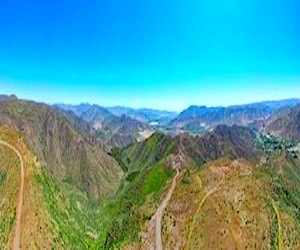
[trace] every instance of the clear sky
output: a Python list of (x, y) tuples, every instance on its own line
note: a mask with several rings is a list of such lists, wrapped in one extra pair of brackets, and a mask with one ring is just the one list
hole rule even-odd
[(71, 103), (90, 102), (105, 105), (122, 105), (180, 110), (192, 104), (219, 105), (226, 105), (292, 97), (300, 97), (300, 4), (298, 0), (144, 0), (26, 0), (0, 0), (0, 93), (8, 94), (13, 93), (21, 97), (51, 103), (60, 102)]

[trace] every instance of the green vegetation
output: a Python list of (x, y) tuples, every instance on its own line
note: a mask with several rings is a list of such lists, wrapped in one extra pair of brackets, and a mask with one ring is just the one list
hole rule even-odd
[(130, 182), (134, 181), (137, 176), (138, 176), (140, 172), (138, 171), (134, 171), (130, 173), (126, 178), (127, 181)]
[[(275, 249), (275, 250), (278, 249), (278, 240), (279, 242), (278, 233), (278, 222), (275, 211), (271, 211), (273, 212), (270, 212), (270, 247), (272, 250)], [(270, 203), (269, 206), (272, 206)]]
[(0, 170), (0, 186), (3, 184), (6, 178), (7, 174), (7, 172), (3, 170)]
[[(16, 154), (10, 149), (5, 146), (0, 145), (0, 249), (7, 247), (7, 244), (13, 228), (15, 220), (16, 212), (16, 206), (18, 194), (19, 181), (20, 171), (19, 164), (19, 160)], [(6, 139), (11, 139), (9, 134), (1, 134), (2, 138)], [(0, 133), (2, 132), (2, 128), (0, 125)]]
[(139, 241), (139, 233), (143, 224), (145, 219), (149, 219), (152, 214), (144, 214), (141, 208), (148, 203), (154, 206), (159, 203), (160, 195), (168, 180), (173, 174), (173, 170), (165, 166), (163, 161), (154, 166), (131, 172), (124, 181), (116, 195), (112, 198), (102, 201), (101, 204), (91, 201), (80, 191), (76, 189), (71, 185), (72, 181), (68, 178), (62, 182), (55, 181), (55, 179), (44, 171), (36, 177), (37, 184), (42, 186), (44, 198), (48, 206), (49, 212), (53, 220), (53, 233), (62, 246), (68, 246), (74, 249), (100, 248), (109, 249), (118, 248), (127, 242)]
[[(270, 208), (271, 214), (271, 219), (270, 217), (271, 225), (270, 232), (272, 249), (278, 249), (279, 242), (289, 249), (289, 248), (293, 249), (293, 244), (297, 243), (297, 240), (300, 236), (300, 188), (299, 184), (300, 178), (300, 174), (299, 161), (292, 156), (289, 151), (282, 150), (280, 151), (276, 150), (271, 152), (267, 162), (264, 167), (260, 169), (262, 175), (270, 186), (270, 190), (268, 192), (269, 197), (266, 202)], [(285, 214), (285, 218), (289, 218), (289, 224), (282, 222), (282, 228), (284, 236), (284, 243), (278, 239), (280, 235), (278, 231), (278, 218), (276, 218), (276, 211), (274, 211), (274, 206), (275, 202), (279, 214)], [(290, 228), (292, 224), (294, 229)]]
[(95, 205), (88, 201), (87, 197), (66, 182), (58, 183), (54, 178), (43, 171), (41, 175), (36, 175), (36, 181), (38, 185), (42, 186), (44, 198), (47, 204), (51, 216), (54, 222), (53, 227), (54, 234), (59, 240), (61, 245), (70, 247), (74, 249), (81, 249), (94, 248), (95, 246), (99, 230), (97, 220), (95, 220), (97, 210)]
[(6, 214), (7, 216), (0, 220), (0, 247), (6, 245), (8, 241), (8, 238), (13, 227), (15, 221), (16, 213), (16, 209), (11, 209), (7, 206), (1, 206), (1, 213)]
[(111, 153), (109, 153), (111, 156), (115, 158), (124, 172), (128, 172), (128, 168), (126, 164), (125, 164), (123, 159), (122, 158), (122, 153), (120, 149), (119, 148), (116, 148), (112, 149)]
[(296, 144), (288, 140), (279, 138), (273, 135), (267, 134), (260, 134), (257, 144), (258, 148), (266, 152), (270, 155), (275, 151), (283, 151), (288, 152), (294, 159), (298, 158), (297, 153)]
[(142, 208), (145, 204), (151, 204), (151, 206), (155, 206), (159, 201), (161, 192), (163, 191), (168, 180), (173, 174), (173, 170), (169, 168), (165, 168), (163, 162), (162, 162), (153, 167), (146, 168), (140, 172), (133, 172), (128, 176), (130, 180), (117, 195), (114, 201), (109, 204), (106, 208), (107, 214), (109, 214), (112, 219), (108, 228), (105, 243), (105, 248), (110, 248), (119, 247), (124, 243), (139, 241), (139, 233), (144, 222), (151, 217), (151, 214), (145, 214)]
[(169, 168), (165, 170), (161, 164), (159, 164), (151, 169), (144, 182), (141, 194), (141, 199), (144, 200), (148, 194), (157, 194), (165, 184), (168, 179), (172, 176), (173, 171)]
[(128, 163), (129, 170), (130, 169), (138, 168), (136, 169), (144, 168), (148, 166), (153, 165), (157, 163), (161, 160), (166, 158), (170, 154), (175, 152), (176, 146), (177, 141), (168, 136), (164, 135), (160, 133), (155, 133), (150, 137), (141, 143), (137, 143), (128, 148), (123, 151), (123, 161)]
[[(61, 113), (47, 105), (23, 100), (12, 100), (1, 102), (0, 109), (0, 119), (7, 126), (16, 128), (22, 135), (27, 144), (44, 166), (47, 172), (57, 179), (61, 180), (65, 178), (72, 177), (73, 185), (87, 193), (91, 198), (99, 200), (114, 193), (118, 187), (123, 173), (116, 161), (106, 154), (97, 143), (93, 142), (92, 138), (73, 124)], [(110, 169), (110, 171), (105, 170)]]

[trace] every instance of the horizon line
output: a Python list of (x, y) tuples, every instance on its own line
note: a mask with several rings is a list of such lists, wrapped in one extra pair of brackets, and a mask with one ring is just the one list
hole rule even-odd
[(42, 101), (34, 99), (20, 97), (16, 94), (10, 94), (0, 93), (0, 96), (15, 97), (19, 100), (31, 101), (39, 103), (42, 103), (50, 106), (61, 105), (66, 105), (77, 106), (82, 104), (91, 105), (95, 105), (106, 109), (119, 107), (122, 108), (127, 108), (135, 110), (140, 110), (145, 109), (169, 112), (179, 113), (193, 106), (211, 108), (227, 108), (237, 106), (244, 106), (249, 105), (260, 104), (266, 102), (276, 102), (292, 100), (296, 101), (300, 101), (300, 97), (279, 98), (280, 99), (268, 99), (250, 102), (232, 104), (230, 105), (215, 105), (195, 104), (191, 104), (180, 110), (173, 110), (162, 108), (154, 108), (145, 106), (139, 107), (135, 107), (127, 105), (118, 104), (114, 105), (108, 105), (108, 106), (100, 104), (101, 103), (96, 103), (85, 101), (75, 103), (61, 102), (52, 102)]

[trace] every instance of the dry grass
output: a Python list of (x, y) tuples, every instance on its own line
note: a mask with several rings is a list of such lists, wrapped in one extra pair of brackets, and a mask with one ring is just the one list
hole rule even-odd
[[(39, 173), (39, 165), (35, 156), (28, 148), (19, 134), (5, 127), (0, 126), (0, 138), (10, 143), (19, 150), (23, 158), (25, 170), (24, 191), (24, 196), (22, 212), (21, 231), (21, 249), (48, 249), (55, 245), (54, 239), (49, 225), (49, 217), (46, 213), (45, 205), (42, 199), (42, 193), (35, 182), (35, 175)], [(0, 146), (0, 169), (7, 172), (6, 178), (0, 187), (1, 208), (0, 217), (1, 223), (12, 217), (16, 207), (20, 176), (19, 160), (13, 151), (2, 146)], [(12, 241), (11, 234), (7, 231), (13, 232), (12, 228), (15, 224), (12, 224), (12, 227), (1, 233), (0, 248), (5, 247), (10, 248)], [(6, 236), (11, 235), (7, 241)]]
[(292, 217), (278, 208), (277, 212), (280, 214), (280, 225), (277, 224), (277, 216), (272, 205), (270, 198), (272, 194), (271, 189), (271, 177), (260, 174), (261, 169), (246, 162), (240, 161), (230, 161), (223, 158), (205, 165), (201, 170), (195, 170), (189, 174), (188, 182), (182, 178), (181, 184), (177, 186), (164, 218), (163, 228), (164, 232), (164, 243), (165, 249), (269, 249), (273, 247), (276, 249), (279, 245), (282, 249), (296, 249), (299, 245), (300, 241), (298, 237), (296, 222)]
[(10, 149), (5, 146), (0, 145), (0, 170), (2, 178), (0, 186), (0, 248), (7, 245), (12, 239), (13, 233), (14, 224), (16, 213), (17, 200), (19, 183), (20, 174), (19, 165), (19, 160), (16, 154)]

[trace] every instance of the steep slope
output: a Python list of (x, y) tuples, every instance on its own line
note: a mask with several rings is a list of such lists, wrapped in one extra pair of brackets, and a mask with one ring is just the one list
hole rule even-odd
[(147, 125), (124, 115), (120, 117), (112, 117), (105, 119), (102, 123), (101, 129), (98, 129), (96, 133), (97, 138), (103, 141), (104, 145), (109, 149), (116, 147), (121, 148), (128, 146), (128, 145), (138, 141), (143, 140), (149, 137), (153, 132), (151, 128)]
[(177, 149), (178, 144), (176, 140), (170, 136), (165, 135), (161, 133), (156, 132), (150, 137), (146, 140), (135, 144), (123, 150), (122, 155), (124, 160), (128, 164), (129, 170), (137, 166), (140, 168), (149, 166), (154, 164), (165, 158), (171, 154), (175, 154)]
[[(300, 191), (298, 183), (300, 178), (299, 160), (284, 147), (273, 147), (266, 140), (263, 152), (257, 148), (258, 143), (256, 134), (247, 128), (220, 126), (207, 136), (193, 138), (186, 135), (177, 137), (171, 154), (156, 161), (154, 156), (158, 151), (142, 151), (139, 146), (123, 151), (130, 156), (123, 159), (136, 167), (131, 166), (126, 190), (120, 198), (123, 202), (130, 201), (129, 206), (134, 213), (126, 217), (126, 225), (134, 225), (135, 230), (141, 230), (140, 234), (127, 240), (121, 230), (128, 230), (128, 227), (120, 227), (116, 230), (110, 229), (108, 237), (110, 243), (115, 247), (114, 242), (118, 242), (117, 246), (126, 249), (152, 249), (155, 245), (155, 236), (151, 226), (159, 204), (163, 202), (173, 184), (171, 180), (175, 173), (172, 169), (172, 155), (182, 149), (184, 153), (184, 161), (175, 185), (175, 189), (163, 215), (162, 226), (162, 245), (164, 249), (215, 249), (235, 247), (237, 249), (253, 248), (298, 249), (300, 245), (299, 234), (300, 223), (298, 217), (299, 198)], [(168, 145), (167, 137), (155, 134), (147, 140)], [(158, 177), (169, 171), (172, 171), (167, 180), (157, 183)], [(143, 142), (138, 145), (143, 148), (149, 148), (152, 143)], [(145, 185), (148, 192), (146, 198), (140, 190), (145, 190)], [(123, 244), (118, 235), (125, 237)], [(206, 159), (207, 163), (196, 159)], [(186, 147), (191, 144), (196, 144), (192, 147)], [(159, 171), (159, 175), (151, 173)]]
[[(283, 157), (278, 165), (269, 160), (266, 164), (257, 166), (246, 161), (222, 159), (208, 163), (200, 170), (190, 170), (184, 173), (173, 195), (164, 218), (164, 233), (163, 244), (166, 249), (218, 249), (222, 247), (226, 249), (234, 248), (239, 249), (298, 249), (300, 245), (299, 230), (300, 224), (297, 218), (299, 202), (299, 163)], [(274, 159), (282, 158), (273, 155)], [(283, 167), (283, 172), (278, 172)]]
[(95, 199), (99, 199), (113, 193), (117, 188), (122, 172), (116, 161), (101, 150), (99, 146), (92, 143), (74, 128), (66, 118), (52, 108), (44, 104), (37, 103), (19, 100), (9, 100), (7, 101), (2, 101), (0, 107), (0, 123), (20, 131), (25, 137), (29, 145), (37, 155), (43, 167), (52, 175), (60, 181), (65, 180), (72, 183), (81, 190), (87, 193), (91, 197)]
[[(15, 231), (17, 220), (17, 216), (16, 212), (20, 212), (20, 242), (16, 241), (17, 246), (20, 244), (21, 249), (29, 249), (36, 248), (43, 249), (49, 247), (57, 247), (60, 245), (55, 243), (55, 236), (51, 230), (51, 223), (50, 216), (47, 212), (46, 204), (43, 200), (40, 188), (35, 181), (35, 177), (42, 172), (34, 154), (28, 148), (20, 134), (10, 129), (0, 126), (0, 137), (1, 141), (6, 143), (0, 145), (0, 230), (0, 249), (12, 249), (13, 239), (17, 239)], [(20, 195), (20, 175), (21, 173), (19, 156), (16, 152), (19, 152), (23, 163), (23, 171), (24, 175), (22, 205), (19, 207), (18, 195)], [(13, 147), (16, 151), (9, 147), (7, 145)]]
[[(20, 154), (24, 164), (24, 174), (23, 203), (20, 212), (21, 217), (20, 230), (20, 249), (96, 249), (101, 238), (100, 232), (105, 229), (103, 222), (106, 215), (100, 216), (98, 212), (102, 210), (103, 201), (100, 203), (90, 198), (83, 192), (75, 187), (71, 182), (58, 180), (43, 169), (38, 159), (29, 149), (20, 133), (7, 128), (0, 126), (0, 140), (12, 145)], [(15, 236), (16, 216), (20, 183), (20, 160), (15, 152), (5, 145), (0, 144), (0, 248), (3, 249), (12, 249), (13, 243)]]
[(211, 132), (201, 137), (197, 136), (193, 137), (189, 136), (185, 136), (182, 142), (186, 153), (190, 158), (198, 164), (202, 164), (209, 161), (225, 156), (233, 159), (240, 158), (244, 158), (250, 160), (256, 160), (259, 158), (259, 154), (255, 148), (256, 138), (257, 136), (255, 132), (248, 128), (235, 125), (231, 127), (224, 125), (219, 125)]
[(290, 108), (283, 109), (277, 112), (264, 123), (264, 128), (262, 129), (266, 132), (268, 132), (281, 137), (295, 141), (299, 141), (300, 139), (300, 105)]
[(257, 135), (254, 131), (248, 128), (234, 125), (234, 126), (219, 125), (211, 132), (203, 136), (191, 136), (187, 134), (183, 134), (173, 137), (159, 133), (155, 133), (147, 140), (143, 142), (135, 144), (123, 151), (123, 155), (126, 155), (127, 159), (130, 163), (129, 168), (134, 165), (138, 165), (142, 163), (145, 166), (152, 164), (172, 154), (177, 154), (181, 150), (189, 159), (197, 164), (202, 164), (209, 161), (225, 156), (235, 159), (240, 157), (255, 161), (259, 158), (259, 154), (256, 149), (255, 146)]
[[(152, 128), (146, 124), (142, 122), (129, 117), (124, 115), (116, 116), (109, 112), (107, 109), (97, 105), (81, 104), (77, 106), (75, 105), (62, 105), (56, 105), (56, 108), (61, 110), (74, 126), (83, 128), (87, 133), (100, 142), (107, 151), (111, 151), (111, 149), (116, 147), (120, 148), (128, 146), (130, 144), (140, 140), (143, 140), (152, 134)], [(82, 119), (77, 118), (77, 120), (72, 114), (72, 112)], [(84, 121), (88, 124), (84, 124), (83, 120)]]
[(102, 125), (102, 122), (106, 120), (107, 119), (112, 118), (113, 116), (108, 110), (100, 106), (96, 105), (91, 105), (87, 110), (80, 115), (80, 117), (91, 124), (96, 129), (101, 129)]
[[(133, 246), (137, 249), (150, 249), (155, 246), (156, 239), (154, 230), (158, 231), (160, 227), (159, 218), (165, 214), (165, 209), (176, 185), (176, 179), (182, 179), (182, 173), (189, 169), (199, 169), (206, 163), (224, 156), (233, 159), (237, 159), (245, 157), (254, 162), (257, 162), (259, 155), (256, 150), (255, 146), (256, 134), (249, 129), (235, 126), (231, 127), (221, 126), (206, 136), (200, 137), (192, 137), (188, 135), (182, 135), (173, 137), (158, 133), (154, 133), (151, 137), (144, 141), (133, 145), (118, 152), (116, 157), (120, 163), (128, 172), (126, 179), (118, 193), (114, 202), (112, 202), (110, 209), (115, 212), (111, 224), (108, 228), (105, 246), (121, 248), (127, 245)], [(161, 210), (156, 211), (157, 207)], [(153, 216), (157, 217), (156, 221)], [(119, 216), (115, 216), (118, 212)], [(131, 242), (135, 242), (134, 246)]]
[(95, 135), (96, 131), (92, 126), (92, 125), (75, 114), (73, 111), (69, 110), (64, 110), (57, 106), (54, 106), (55, 110), (59, 113), (61, 113), (64, 117), (68, 119), (68, 120), (75, 129), (85, 137), (89, 138), (91, 141), (94, 140)]

